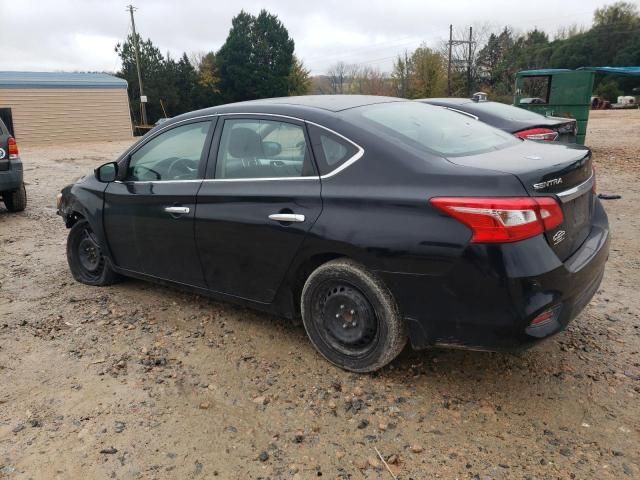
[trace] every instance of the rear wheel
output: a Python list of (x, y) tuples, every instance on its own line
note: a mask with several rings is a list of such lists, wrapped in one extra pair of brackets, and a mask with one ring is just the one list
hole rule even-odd
[(393, 296), (380, 280), (357, 263), (346, 259), (338, 259), (319, 266), (308, 278), (302, 291), (302, 317), (307, 334), (316, 348), (327, 360), (344, 369), (356, 372), (369, 372), (377, 370), (390, 362), (401, 352), (407, 341), (406, 327), (400, 315)]
[(109, 285), (118, 281), (120, 277), (110, 266), (103, 254), (98, 240), (95, 234), (86, 220), (80, 220), (73, 225), (70, 231), (67, 242), (67, 257), (69, 266), (73, 276), (79, 282), (95, 286), (100, 286)]
[(12, 192), (3, 192), (3, 200), (7, 209), (11, 212), (17, 212), (22, 211), (26, 208), (27, 202), (27, 196), (25, 186), (23, 182), (18, 189)]

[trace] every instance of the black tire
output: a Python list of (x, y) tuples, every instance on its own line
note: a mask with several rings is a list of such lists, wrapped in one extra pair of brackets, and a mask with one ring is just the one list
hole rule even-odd
[(117, 273), (113, 271), (107, 258), (103, 256), (99, 242), (96, 237), (89, 224), (86, 220), (79, 220), (74, 224), (69, 233), (67, 243), (67, 259), (72, 274), (75, 280), (88, 285), (97, 286), (104, 286), (112, 284), (118, 281), (120, 277)]
[(18, 189), (12, 192), (3, 192), (3, 200), (6, 207), (8, 211), (13, 212), (19, 212), (25, 210), (27, 203), (27, 196), (25, 186), (23, 182)]
[(367, 270), (361, 265), (348, 259), (337, 259), (321, 265), (308, 278), (302, 290), (301, 306), (303, 323), (308, 336), (315, 347), (328, 361), (346, 370), (357, 372), (371, 372), (379, 369), (394, 360), (404, 347), (408, 337), (405, 323), (400, 314), (393, 296), (380, 279)]

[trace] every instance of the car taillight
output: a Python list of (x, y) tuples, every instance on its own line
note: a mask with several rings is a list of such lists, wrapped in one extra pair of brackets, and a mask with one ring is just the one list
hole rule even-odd
[(19, 154), (16, 140), (12, 137), (9, 137), (7, 142), (8, 148), (9, 159), (17, 159)]
[(564, 222), (561, 207), (553, 197), (493, 197), (489, 198), (481, 197), (437, 197), (431, 199), (430, 203), (438, 209), (469, 227), (472, 231), (471, 243), (499, 243), (514, 242), (532, 237), (554, 228)]
[(531, 140), (535, 140), (554, 141), (558, 138), (559, 134), (555, 131), (550, 129), (544, 128), (534, 128), (520, 131), (514, 133), (515, 136)]

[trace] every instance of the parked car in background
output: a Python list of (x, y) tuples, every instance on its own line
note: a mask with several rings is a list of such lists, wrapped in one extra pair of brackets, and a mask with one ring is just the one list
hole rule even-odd
[(524, 97), (526, 98), (521, 98), (519, 103), (524, 104), (544, 104), (548, 103), (543, 99), (538, 97)]
[(534, 140), (560, 141), (564, 143), (576, 143), (577, 122), (573, 119), (554, 117), (549, 117), (517, 107), (493, 101), (476, 101), (464, 98), (430, 98), (418, 100), (422, 102), (443, 107), (469, 115), (483, 122), (519, 137)]
[(0, 194), (7, 209), (11, 212), (17, 212), (26, 209), (27, 199), (26, 192), (23, 180), (23, 167), (19, 154), (17, 142), (2, 120), (0, 118)]
[(344, 369), (360, 372), (375, 371), (395, 359), (409, 339), (414, 348), (442, 345), (492, 350), (525, 348), (564, 329), (591, 299), (600, 284), (608, 254), (609, 230), (606, 215), (594, 191), (595, 182), (590, 149), (579, 146), (523, 140), (464, 115), (422, 103), (387, 97), (337, 95), (295, 97), (253, 101), (211, 108), (178, 116), (153, 129), (119, 157), (60, 192), (57, 211), (70, 229), (66, 255), (75, 280), (91, 285), (109, 285), (123, 275), (150, 280), (301, 320), (312, 343), (325, 358)]

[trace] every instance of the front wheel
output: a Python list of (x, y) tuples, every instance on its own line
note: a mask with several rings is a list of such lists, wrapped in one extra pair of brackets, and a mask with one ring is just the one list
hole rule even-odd
[(110, 266), (103, 254), (98, 240), (95, 234), (86, 220), (80, 220), (74, 224), (69, 233), (67, 243), (67, 258), (70, 269), (74, 279), (82, 283), (94, 286), (103, 286), (112, 284), (119, 280), (119, 276)]
[(311, 341), (318, 351), (330, 362), (346, 370), (357, 372), (371, 372), (381, 368), (393, 360), (403, 349), (407, 341), (406, 327), (391, 293), (380, 280), (361, 265), (348, 259), (338, 259), (319, 266), (308, 278), (304, 286), (301, 299), (303, 324)]

